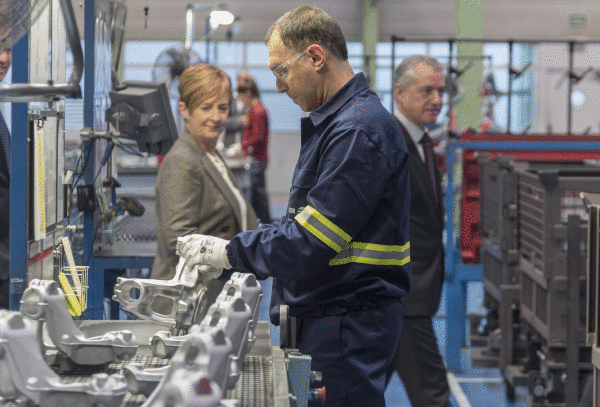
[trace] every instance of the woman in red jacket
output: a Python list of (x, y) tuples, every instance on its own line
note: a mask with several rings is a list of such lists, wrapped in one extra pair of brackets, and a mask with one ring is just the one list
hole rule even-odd
[(269, 122), (267, 110), (260, 100), (260, 93), (254, 79), (248, 76), (242, 79), (238, 87), (238, 97), (249, 111), (243, 119), (244, 129), (244, 133), (243, 140), (241, 144), (246, 156), (252, 156), (253, 162), (250, 170), (252, 183), (251, 204), (257, 215), (261, 223), (271, 223), (271, 219), (269, 211), (269, 202), (266, 190), (265, 181), (265, 173), (268, 161)]

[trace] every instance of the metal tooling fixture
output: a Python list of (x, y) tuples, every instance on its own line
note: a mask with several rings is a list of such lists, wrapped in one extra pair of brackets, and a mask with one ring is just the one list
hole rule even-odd
[(283, 359), (285, 364), (285, 373), (276, 373), (277, 380), (274, 382), (275, 400), (276, 407), (284, 406), (286, 397), (293, 399), (293, 405), (297, 407), (307, 407), (308, 401), (313, 400), (324, 403), (326, 398), (326, 390), (324, 386), (319, 388), (310, 388), (310, 383), (319, 382), (323, 379), (321, 372), (311, 370), (311, 364), (312, 360), (311, 356), (302, 354), (295, 349), (296, 323), (296, 317), (289, 317), (289, 307), (286, 305), (280, 305), (280, 321), (281, 325), (280, 338), (280, 349), (273, 347), (272, 357), (273, 361), (274, 369), (284, 370), (280, 367), (277, 367), (277, 361)]
[(137, 341), (130, 330), (108, 332), (101, 336), (86, 338), (75, 324), (69, 312), (64, 293), (53, 280), (37, 280), (33, 279), (22, 298), (20, 310), (25, 316), (44, 324), (53, 343), (71, 361), (78, 365), (92, 366), (103, 365), (113, 362), (118, 362), (131, 359), (136, 353), (138, 347)]
[[(165, 367), (144, 369), (141, 365), (131, 364), (124, 369), (129, 384), (130, 392), (150, 395), (144, 406), (158, 405), (169, 398), (175, 399), (183, 405), (222, 405), (213, 403), (220, 400), (223, 392), (234, 386), (240, 374), (241, 366), (249, 346), (254, 340), (254, 317), (262, 295), (262, 290), (253, 276), (234, 273), (221, 292), (200, 325), (193, 325), (188, 335), (172, 337), (168, 331), (158, 332), (150, 341), (154, 354), (161, 357), (173, 356), (171, 364)], [(245, 299), (251, 302), (250, 306)]]
[(57, 407), (67, 405), (73, 405), (85, 407), (107, 407), (120, 405), (127, 391), (126, 381), (122, 375), (114, 375), (110, 376), (105, 373), (93, 374), (91, 381), (84, 383), (73, 383), (65, 384), (56, 373), (47, 366), (40, 351), (40, 347), (33, 324), (19, 312), (0, 310), (0, 401), (30, 401), (41, 407)]

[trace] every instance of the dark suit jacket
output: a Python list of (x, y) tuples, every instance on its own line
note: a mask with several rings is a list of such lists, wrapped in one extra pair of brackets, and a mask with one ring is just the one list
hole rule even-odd
[[(438, 310), (444, 277), (444, 249), (442, 241), (443, 225), (443, 205), (440, 192), (440, 198), (439, 203), (435, 203), (431, 181), (427, 168), (407, 130), (400, 124), (404, 133), (410, 156), (410, 220), (409, 225), (411, 250), (411, 268), (412, 272), (411, 289), (408, 295), (402, 299), (405, 316), (434, 316)], [(437, 173), (437, 188), (441, 193), (440, 184), (440, 177)]]
[[(242, 215), (237, 199), (207, 155), (188, 132), (184, 131), (165, 157), (159, 168), (156, 187), (156, 228), (158, 243), (151, 278), (156, 279), (171, 279), (174, 275), (179, 258), (176, 254), (176, 245), (177, 237), (193, 234), (201, 234), (214, 236), (229, 240), (242, 230)], [(250, 204), (247, 204), (247, 227), (252, 230), (258, 226), (255, 214)]]

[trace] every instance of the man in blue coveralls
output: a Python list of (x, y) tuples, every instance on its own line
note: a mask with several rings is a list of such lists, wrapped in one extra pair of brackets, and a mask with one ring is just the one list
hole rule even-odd
[(309, 115), (301, 120), (301, 151), (294, 173), (287, 214), (280, 222), (262, 225), (259, 229), (238, 234), (229, 241), (204, 235), (190, 235), (180, 239), (179, 253), (186, 259), (186, 272), (193, 272), (192, 267), (199, 264), (251, 273), (262, 279), (274, 277), (270, 316), (274, 324), (279, 324), (279, 305), (288, 304), (290, 316), (297, 317), (297, 349), (312, 357), (312, 369), (322, 372), (327, 406), (384, 406), (385, 375), (390, 366), (402, 327), (403, 310), (400, 299), (408, 293), (410, 286), (409, 199), (409, 167), (407, 147), (401, 129), (392, 115), (384, 109), (377, 95), (370, 90), (363, 73), (355, 75), (348, 61), (346, 42), (338, 24), (322, 10), (311, 7), (301, 7), (290, 11), (278, 19), (267, 33), (269, 67), (276, 77), (276, 90), (285, 93)]

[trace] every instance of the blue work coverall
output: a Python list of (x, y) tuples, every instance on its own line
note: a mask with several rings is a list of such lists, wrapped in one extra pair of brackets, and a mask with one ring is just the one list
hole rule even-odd
[(312, 356), (312, 370), (322, 371), (327, 394), (326, 406), (384, 406), (385, 374), (392, 360), (401, 331), (403, 314), (400, 300), (410, 289), (409, 199), (409, 170), (408, 151), (399, 124), (382, 105), (378, 96), (370, 90), (363, 74), (359, 73), (325, 103), (301, 120), (301, 152), (294, 172), (286, 216), (280, 221), (236, 235), (227, 246), (228, 258), (233, 269), (254, 274), (261, 278), (274, 277), (270, 314), (272, 323), (279, 324), (279, 304), (288, 304), (290, 316), (297, 316), (297, 346), (300, 352)]

